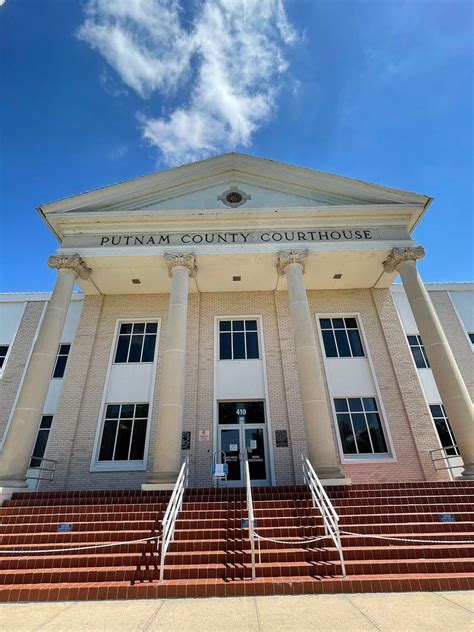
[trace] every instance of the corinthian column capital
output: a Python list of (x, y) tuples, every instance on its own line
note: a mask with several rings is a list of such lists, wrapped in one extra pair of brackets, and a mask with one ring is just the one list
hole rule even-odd
[(91, 271), (78, 254), (75, 254), (70, 256), (66, 255), (53, 255), (48, 258), (48, 265), (50, 268), (54, 268), (58, 270), (63, 269), (67, 269), (71, 270), (76, 274), (76, 278), (80, 278), (84, 280), (89, 278)]
[(391, 273), (398, 269), (401, 264), (407, 261), (414, 261), (421, 259), (425, 256), (425, 250), (421, 245), (416, 247), (398, 248), (393, 248), (387, 259), (383, 262), (384, 272)]
[(282, 251), (278, 253), (278, 258), (277, 269), (280, 276), (284, 276), (286, 272), (286, 268), (291, 264), (299, 264), (302, 268), (304, 274), (305, 269), (305, 260), (307, 259), (309, 252), (308, 250), (300, 251), (302, 250), (296, 251)]
[(182, 267), (187, 268), (191, 277), (195, 277), (197, 272), (196, 261), (194, 254), (190, 253), (185, 253), (171, 254), (166, 253), (164, 257), (169, 269), (169, 276), (171, 277), (174, 268), (178, 267)]

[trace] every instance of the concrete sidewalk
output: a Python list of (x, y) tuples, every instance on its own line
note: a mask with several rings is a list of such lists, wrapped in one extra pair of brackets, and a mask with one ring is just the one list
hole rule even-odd
[(73, 632), (78, 630), (103, 631), (135, 631), (154, 630), (175, 632), (268, 631), (290, 630), (299, 631), (334, 631), (355, 632), (369, 630), (396, 631), (474, 631), (474, 592), (439, 592), (434, 593), (410, 593), (295, 596), (159, 600), (137, 600), (132, 601), (11, 604), (0, 605), (0, 631), (5, 632), (19, 632), (36, 630)]

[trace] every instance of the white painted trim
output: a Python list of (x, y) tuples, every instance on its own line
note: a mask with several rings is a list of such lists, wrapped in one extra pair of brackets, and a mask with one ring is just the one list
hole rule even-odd
[[(337, 440), (338, 447), (342, 464), (352, 464), (380, 462), (388, 462), (393, 463), (398, 461), (393, 440), (375, 370), (372, 360), (362, 319), (359, 312), (333, 312), (329, 313), (315, 313), (316, 326), (319, 338), (321, 353), (323, 360), (327, 385), (330, 397), (330, 404)], [(389, 449), (388, 454), (378, 454), (359, 456), (355, 455), (351, 456), (344, 454), (340, 438), (339, 431), (334, 403), (333, 386), (331, 382), (322, 334), (319, 322), (319, 318), (352, 318), (356, 319), (361, 337), (366, 359), (367, 359), (375, 389), (378, 406), (378, 411), (380, 416), (385, 439)], [(362, 394), (351, 395), (351, 397), (372, 397), (372, 395)], [(344, 358), (345, 360), (360, 359), (358, 358)]]
[[(260, 315), (249, 315), (235, 314), (233, 315), (226, 315), (214, 316), (214, 363), (213, 398), (213, 458), (218, 448), (219, 441), (218, 436), (219, 429), (218, 418), (218, 405), (219, 401), (237, 401), (235, 400), (217, 400), (217, 363), (220, 361), (218, 357), (219, 345), (219, 330), (218, 323), (222, 320), (257, 320), (257, 325), (259, 345), (259, 359), (262, 363), (263, 370), (264, 388), (265, 413), (266, 419), (265, 424), (266, 430), (267, 452), (269, 459), (270, 477), (269, 475), (270, 485), (275, 485), (276, 481), (272, 437), (272, 427), (267, 379), (264, 341), (263, 330), (263, 317)], [(248, 398), (247, 401), (262, 401), (262, 398)], [(226, 360), (226, 362), (232, 362), (232, 360)]]
[[(101, 401), (89, 471), (94, 472), (131, 471), (146, 471), (148, 462), (149, 445), (150, 439), (154, 408), (154, 398), (158, 360), (159, 346), (161, 335), (161, 318), (144, 318), (138, 316), (134, 318), (120, 318), (116, 319), (112, 344), (109, 357), (105, 381)], [(129, 322), (157, 322), (158, 324), (152, 375), (149, 402), (148, 420), (144, 451), (144, 457), (143, 461), (125, 461), (115, 462), (111, 461), (103, 462), (98, 462), (99, 445), (101, 440), (104, 423), (105, 404), (116, 402), (107, 402), (107, 393), (110, 381), (110, 375), (114, 364), (113, 360), (118, 340), (118, 335), (120, 324)], [(129, 402), (132, 403), (147, 403), (145, 402)]]
[[(474, 282), (456, 281), (451, 282), (441, 283), (431, 282), (424, 283), (425, 288), (427, 289), (428, 293), (434, 291), (450, 291), (457, 292), (474, 291)], [(391, 291), (398, 293), (405, 293), (404, 286), (400, 283), (396, 283), (391, 286)]]
[(470, 347), (472, 352), (474, 353), (474, 345), (471, 341), (469, 337), (469, 332), (466, 330), (464, 322), (462, 319), (460, 314), (452, 298), (451, 293), (453, 293), (449, 290), (448, 289), (447, 294), (451, 304), (460, 324), (462, 330), (465, 336), (469, 346)]
[[(16, 340), (17, 335), (27, 307), (27, 303), (26, 300), (23, 304), (23, 308), (15, 330), (15, 332), (8, 346), (7, 354), (4, 359), (3, 365), (0, 369), (0, 381), (3, 377), (3, 375), (9, 359), (12, 351), (12, 349)], [(4, 344), (2, 342), (2, 347)]]
[(7, 424), (4, 431), (3, 436), (0, 443), (0, 449), (3, 449), (4, 440), (7, 435), (16, 407), (17, 403), (23, 384), (33, 351), (41, 327), (48, 303), (45, 301), (38, 323), (36, 330), (28, 355), (23, 372), (16, 394), (12, 407)]
[[(0, 303), (8, 303), (31, 302), (35, 302), (50, 301), (53, 292), (30, 292), (28, 293), (0, 293)], [(71, 301), (80, 301), (84, 300), (84, 294), (81, 292), (73, 292), (71, 299)]]

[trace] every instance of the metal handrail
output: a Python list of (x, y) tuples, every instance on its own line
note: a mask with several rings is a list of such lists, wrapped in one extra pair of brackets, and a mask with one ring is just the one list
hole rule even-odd
[(164, 577), (164, 569), (165, 557), (167, 553), (168, 547), (173, 537), (175, 529), (177, 517), (182, 507), (184, 492), (187, 485), (189, 472), (189, 456), (188, 454), (182, 465), (162, 521), (161, 553), (160, 558), (160, 571), (159, 582), (163, 581)]
[[(435, 471), (451, 470), (450, 471), (462, 467), (462, 465), (453, 465), (449, 463), (449, 458), (461, 458), (457, 444), (452, 444), (452, 445), (434, 449), (429, 452)], [(448, 455), (446, 451), (451, 449), (455, 449), (457, 452), (457, 454)], [(437, 463), (442, 460), (445, 463), (445, 467), (437, 467)], [(434, 456), (435, 453), (441, 453), (441, 456), (437, 457)]]
[(248, 458), (245, 458), (244, 466), (245, 475), (248, 521), (249, 537), (251, 549), (252, 580), (256, 580), (255, 557), (255, 522), (250, 475)]
[(343, 577), (346, 577), (346, 572), (342, 546), (339, 528), (339, 517), (333, 505), (312, 466), (309, 460), (301, 453), (302, 466), (304, 478), (310, 490), (313, 502), (313, 507), (318, 509), (323, 519), (325, 534), (331, 537), (339, 554)]
[[(31, 466), (27, 469), (31, 469), (38, 473), (38, 476), (33, 476), (32, 473), (26, 475), (26, 479), (38, 480), (42, 480), (53, 481), (57, 465), (57, 461), (52, 459), (48, 459), (40, 457), (32, 456), (30, 460), (33, 459), (39, 460), (41, 464), (38, 466)], [(44, 467), (43, 463), (47, 464), (51, 464), (51, 467)], [(41, 472), (45, 472), (45, 476), (41, 476)]]

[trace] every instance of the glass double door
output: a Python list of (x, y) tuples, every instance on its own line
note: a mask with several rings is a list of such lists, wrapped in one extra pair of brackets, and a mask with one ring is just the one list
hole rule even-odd
[(264, 412), (264, 402), (220, 402), (219, 407), (219, 448), (225, 455), (228, 466), (227, 485), (232, 486), (241, 486), (245, 484), (244, 466), (246, 456), (249, 463), (250, 478), (253, 485), (270, 485), (270, 480), (267, 450), (267, 433)]

